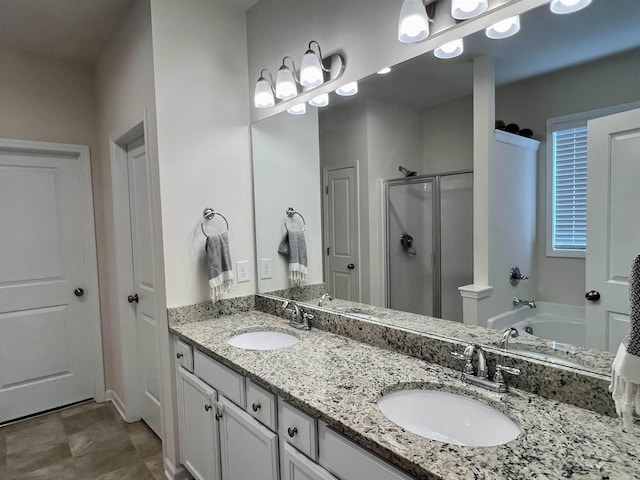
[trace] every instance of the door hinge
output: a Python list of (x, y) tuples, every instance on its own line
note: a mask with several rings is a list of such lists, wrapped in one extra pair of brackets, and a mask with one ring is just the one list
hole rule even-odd
[(325, 186), (325, 192), (327, 196), (329, 193), (329, 186), (327, 186), (329, 185)]
[(327, 247), (326, 252), (327, 252), (327, 256), (329, 256), (330, 252), (329, 247)]

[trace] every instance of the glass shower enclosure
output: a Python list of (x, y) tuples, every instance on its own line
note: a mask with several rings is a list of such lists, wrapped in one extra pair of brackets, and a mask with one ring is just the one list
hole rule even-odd
[(384, 186), (385, 220), (385, 243), (386, 303), (389, 308), (462, 322), (462, 300), (457, 287), (473, 283), (473, 172), (458, 172), (438, 175), (417, 176), (385, 181)]

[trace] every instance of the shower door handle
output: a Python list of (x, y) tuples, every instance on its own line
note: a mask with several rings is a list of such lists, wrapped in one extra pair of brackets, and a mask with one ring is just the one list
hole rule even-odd
[(352, 263), (351, 263), (347, 265), (347, 267), (349, 270), (353, 270), (355, 267), (356, 266)]

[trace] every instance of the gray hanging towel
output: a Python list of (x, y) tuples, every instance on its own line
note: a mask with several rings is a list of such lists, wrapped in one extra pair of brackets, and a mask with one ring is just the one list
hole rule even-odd
[(289, 277), (292, 286), (303, 286), (307, 284), (308, 273), (307, 254), (306, 242), (303, 228), (294, 220), (285, 219), (286, 232), (278, 248), (278, 254), (288, 255), (289, 267)]
[(619, 416), (622, 416), (624, 430), (631, 432), (633, 425), (633, 411), (640, 416), (640, 255), (638, 255), (633, 262), (629, 279), (630, 323), (630, 331), (624, 338), (618, 350), (612, 366), (612, 376), (609, 388)]
[(215, 303), (220, 299), (223, 294), (229, 293), (233, 284), (233, 275), (228, 233), (224, 232), (225, 233), (212, 235), (208, 236), (206, 242), (206, 254), (211, 300)]

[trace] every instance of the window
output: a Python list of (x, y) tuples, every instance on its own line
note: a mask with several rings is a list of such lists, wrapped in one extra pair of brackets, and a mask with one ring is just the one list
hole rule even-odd
[(547, 120), (547, 256), (574, 257), (585, 257), (587, 238), (587, 122), (592, 119), (640, 107), (640, 102), (635, 102)]

